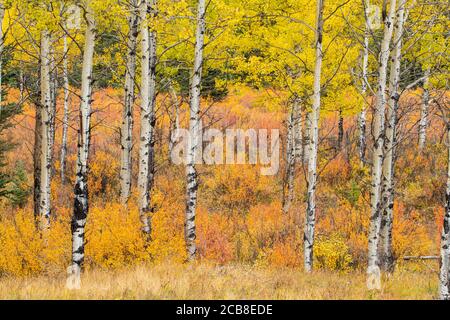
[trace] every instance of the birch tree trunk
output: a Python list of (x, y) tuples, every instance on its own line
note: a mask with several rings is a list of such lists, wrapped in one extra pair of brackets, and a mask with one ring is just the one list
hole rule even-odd
[(395, 152), (396, 134), (397, 112), (400, 95), (399, 90), (400, 73), (402, 50), (403, 28), (405, 17), (405, 12), (406, 0), (400, 0), (397, 12), (397, 19), (395, 25), (394, 48), (391, 59), (391, 63), (389, 87), (389, 98), (386, 118), (387, 122), (385, 131), (384, 152), (384, 160), (382, 170), (382, 216), (380, 234), (380, 265), (384, 272), (393, 272), (394, 266), (394, 259), (392, 249), (392, 238), (393, 212), (395, 192), (394, 183)]
[(385, 98), (387, 71), (387, 66), (390, 54), (390, 45), (392, 38), (393, 28), (393, 24), (396, 8), (396, 0), (391, 0), (388, 14), (384, 13), (384, 30), (379, 57), (379, 64), (376, 103), (373, 118), (373, 137), (374, 135), (372, 162), (371, 191), (371, 210), (368, 240), (368, 267), (367, 271), (368, 277), (367, 285), (369, 289), (379, 289), (380, 285), (380, 272), (377, 249), (378, 250), (379, 235), (381, 220), (380, 208), (381, 188), (381, 177), (383, 157), (384, 136), (384, 124), (386, 97)]
[(425, 73), (425, 77), (423, 85), (423, 89), (422, 104), (420, 120), (419, 125), (419, 150), (421, 151), (424, 149), (426, 141), (426, 131), (428, 123), (429, 97), (429, 77), (430, 71), (428, 68)]
[(307, 161), (309, 158), (309, 151), (311, 122), (311, 112), (309, 111), (307, 111), (305, 115), (305, 129), (304, 133), (303, 150), (303, 162), (307, 162)]
[(202, 130), (201, 126), (200, 111), (201, 88), (203, 61), (204, 37), (206, 26), (205, 16), (206, 10), (205, 0), (198, 0), (197, 23), (193, 74), (190, 87), (190, 110), (189, 133), (189, 139), (187, 156), (186, 175), (186, 198), (185, 237), (188, 260), (194, 260), (197, 252), (195, 241), (196, 237), (195, 218), (196, 214), (198, 183), (198, 176), (196, 168), (196, 161), (201, 161), (201, 155), (199, 155)]
[(313, 255), (315, 224), (315, 213), (316, 207), (315, 198), (315, 194), (317, 178), (317, 159), (319, 132), (319, 123), (321, 100), (321, 73), (323, 54), (322, 50), (323, 26), (323, 20), (324, 0), (317, 0), (317, 14), (315, 42), (315, 59), (313, 103), (310, 115), (310, 120), (311, 124), (309, 136), (309, 155), (308, 164), (307, 187), (307, 202), (306, 221), (304, 235), (304, 267), (306, 272), (311, 272), (313, 267)]
[(58, 70), (56, 66), (55, 49), (52, 44), (50, 54), (50, 94), (51, 98), (50, 119), (50, 154), (52, 158), (50, 169), (50, 179), (52, 179), (53, 171), (53, 155), (55, 142), (56, 128), (56, 114), (58, 90)]
[(342, 148), (342, 145), (344, 137), (344, 119), (342, 114), (342, 110), (339, 110), (338, 130), (337, 149), (339, 152)]
[(78, 142), (77, 169), (74, 191), (74, 210), (71, 224), (72, 238), (72, 263), (69, 269), (69, 277), (67, 283), (68, 288), (77, 289), (80, 285), (80, 277), (82, 265), (84, 261), (85, 237), (85, 227), (89, 209), (88, 182), (88, 164), (90, 142), (92, 85), (93, 80), (92, 75), (94, 51), (96, 34), (94, 17), (90, 9), (88, 4), (85, 10), (86, 29), (81, 80), (80, 127), (78, 133)]
[(36, 104), (35, 109), (35, 119), (34, 138), (33, 161), (33, 209), (36, 222), (39, 228), (38, 223), (40, 215), (40, 208), (41, 170), (41, 162), (40, 164), (42, 147), (41, 130), (42, 123), (40, 106)]
[(295, 136), (295, 122), (294, 105), (292, 105), (291, 110), (288, 116), (287, 123), (286, 146), (286, 165), (284, 181), (283, 194), (283, 206), (282, 210), (284, 214), (287, 214), (290, 208), (293, 199), (295, 167)]
[(128, 49), (127, 61), (125, 77), (124, 96), (125, 96), (121, 134), (121, 168), (120, 172), (121, 192), (121, 204), (126, 205), (129, 199), (131, 190), (132, 162), (132, 150), (133, 142), (132, 138), (133, 128), (133, 110), (135, 99), (135, 85), (136, 59), (139, 12), (137, 1), (131, 1), (130, 7), (131, 11), (129, 19), (129, 28), (127, 49)]
[(294, 105), (295, 109), (294, 112), (296, 116), (296, 121), (294, 125), (294, 133), (295, 155), (295, 160), (298, 164), (302, 162), (304, 157), (303, 148), (303, 129), (302, 114), (302, 110), (299, 99), (298, 101), (297, 99)]
[[(369, 0), (365, 0), (364, 3), (365, 25), (364, 40), (363, 52), (362, 67), (361, 92), (362, 96), (365, 98), (367, 90), (368, 78), (368, 69), (369, 49), (368, 51), (369, 43), (369, 37), (370, 27), (368, 17)], [(363, 103), (362, 109), (358, 117), (359, 135), (359, 153), (361, 164), (363, 167), (365, 163), (366, 151), (367, 147), (366, 138), (366, 117), (367, 111), (366, 100)]]
[(176, 135), (177, 131), (179, 128), (179, 111), (180, 103), (177, 96), (175, 89), (171, 83), (170, 82), (170, 87), (172, 110), (170, 117), (170, 123), (169, 144), (169, 158), (172, 153), (174, 147), (176, 143), (178, 138)]
[(450, 300), (450, 123), (447, 123), (447, 133), (448, 155), (448, 166), (447, 175), (445, 213), (444, 213), (442, 233), (441, 235), (440, 264), (440, 281), (439, 294), (441, 300)]
[(143, 233), (149, 238), (151, 233), (151, 191), (153, 186), (154, 174), (154, 134), (155, 120), (156, 82), (156, 33), (149, 29), (147, 14), (148, 11), (152, 11), (154, 16), (156, 9), (156, 2), (150, 3), (146, 0), (141, 2), (140, 7), (140, 12), (142, 43), (142, 64), (141, 103), (140, 126), (139, 167), (138, 181), (139, 197), (139, 211), (142, 228)]
[(298, 99), (294, 99), (292, 106), (292, 108), (287, 121), (288, 127), (287, 133), (286, 164), (285, 184), (287, 185), (287, 191), (284, 187), (283, 204), (283, 213), (288, 213), (294, 197), (294, 187), (296, 163), (301, 162), (302, 152), (302, 128), (300, 107)]
[(40, 166), (40, 180), (39, 229), (44, 230), (48, 229), (50, 225), (51, 195), (51, 179), (52, 157), (52, 122), (53, 114), (52, 110), (53, 106), (53, 96), (51, 84), (51, 38), (48, 31), (43, 31), (41, 34), (40, 71), (40, 84), (41, 98), (40, 103), (41, 123), (40, 130), (41, 143)]
[(64, 44), (63, 51), (64, 49), (63, 68), (63, 80), (64, 102), (64, 109), (62, 129), (62, 136), (60, 160), (60, 164), (61, 168), (60, 169), (61, 182), (64, 186), (65, 182), (65, 175), (67, 148), (68, 123), (69, 119), (69, 88), (68, 65), (68, 44), (67, 37), (68, 36), (64, 35)]

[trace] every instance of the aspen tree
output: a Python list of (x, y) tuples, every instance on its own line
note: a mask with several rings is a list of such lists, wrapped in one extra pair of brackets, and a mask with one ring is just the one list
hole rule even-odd
[(152, 208), (151, 199), (151, 191), (153, 186), (154, 174), (154, 146), (155, 140), (154, 136), (155, 122), (156, 80), (156, 32), (150, 27), (148, 22), (147, 13), (150, 12), (153, 19), (155, 17), (156, 9), (156, 1), (151, 1), (143, 0), (140, 5), (140, 27), (142, 51), (142, 55), (141, 72), (142, 76), (141, 81), (140, 140), (139, 149), (139, 169), (138, 178), (139, 200), (139, 211), (142, 228), (142, 230), (148, 238), (151, 233), (151, 212)]
[(384, 149), (384, 160), (382, 170), (382, 206), (381, 204), (382, 216), (380, 234), (380, 263), (383, 270), (388, 272), (392, 272), (394, 267), (394, 259), (392, 249), (392, 231), (394, 198), (395, 194), (394, 185), (394, 174), (395, 160), (397, 112), (400, 95), (399, 91), (400, 71), (402, 52), (403, 28), (405, 20), (405, 12), (406, 0), (400, 0), (397, 12), (397, 17), (395, 25), (395, 35), (393, 39), (394, 47), (391, 59), (389, 89), (389, 99), (387, 107)]
[(51, 36), (48, 30), (43, 30), (41, 34), (40, 73), (40, 86), (41, 98), (40, 105), (41, 123), (40, 130), (41, 143), (40, 166), (40, 170), (39, 225), (41, 231), (49, 228), (50, 222), (51, 198), (51, 180), (52, 158), (52, 133), (53, 102), (51, 82)]
[(315, 194), (317, 178), (317, 161), (319, 130), (319, 121), (321, 101), (321, 78), (323, 54), (322, 50), (323, 32), (323, 26), (324, 22), (323, 18), (324, 0), (317, 0), (317, 10), (315, 38), (315, 60), (313, 94), (313, 104), (309, 116), (310, 125), (309, 132), (308, 172), (307, 177), (307, 201), (306, 220), (304, 234), (304, 267), (306, 272), (311, 272), (313, 267), (313, 252), (315, 227), (316, 211)]
[(447, 138), (448, 160), (447, 178), (445, 194), (445, 210), (443, 220), (443, 224), (441, 236), (440, 251), (440, 265), (439, 288), (439, 296), (441, 300), (450, 300), (450, 122), (446, 122)]
[(379, 57), (378, 66), (378, 72), (377, 91), (375, 107), (373, 117), (373, 134), (374, 138), (373, 145), (372, 164), (371, 187), (371, 209), (368, 240), (368, 269), (367, 267), (368, 280), (367, 284), (369, 289), (379, 289), (380, 273), (378, 257), (378, 247), (381, 218), (380, 206), (381, 194), (381, 177), (383, 157), (384, 135), (384, 124), (386, 97), (385, 98), (387, 71), (387, 66), (390, 54), (390, 47), (394, 25), (394, 21), (396, 9), (396, 0), (391, 0), (388, 14), (387, 11), (387, 3), (384, 3), (383, 11), (384, 23), (384, 28)]
[[(369, 12), (370, 0), (363, 0), (364, 8), (365, 24), (363, 45), (362, 58), (362, 66), (361, 89), (361, 93), (364, 98), (367, 92), (368, 80), (368, 72), (369, 50), (369, 37), (371, 29), (369, 21)], [(364, 101), (361, 112), (358, 117), (359, 135), (359, 154), (362, 166), (364, 165), (365, 161), (367, 145), (366, 138), (366, 122), (367, 110), (366, 101)]]
[(69, 100), (70, 96), (69, 87), (68, 62), (68, 44), (67, 35), (64, 35), (63, 40), (63, 55), (64, 53), (63, 62), (63, 80), (64, 102), (63, 110), (62, 133), (61, 149), (60, 158), (60, 171), (61, 183), (65, 184), (66, 173), (65, 171), (66, 165), (67, 145), (67, 141), (69, 121)]
[(139, 10), (137, 1), (133, 0), (130, 4), (129, 26), (127, 48), (127, 56), (124, 91), (124, 106), (121, 133), (121, 167), (120, 171), (121, 193), (120, 192), (122, 204), (127, 204), (131, 190), (132, 164), (132, 151), (133, 141), (132, 137), (133, 129), (133, 109), (135, 101), (135, 86), (136, 60), (137, 42), (139, 22)]
[(93, 62), (96, 32), (96, 28), (95, 19), (90, 7), (90, 2), (88, 1), (84, 10), (84, 15), (86, 24), (85, 39), (81, 80), (80, 125), (78, 133), (78, 152), (77, 159), (76, 178), (74, 192), (74, 210), (71, 224), (72, 238), (72, 263), (68, 270), (69, 275), (66, 287), (74, 289), (79, 288), (80, 284), (80, 277), (82, 265), (84, 261), (85, 241), (85, 227), (89, 209), (88, 180), (88, 160), (89, 154), (91, 121), (92, 78)]
[(422, 105), (421, 110), (419, 125), (419, 141), (418, 143), (419, 147), (420, 152), (424, 149), (426, 141), (426, 131), (428, 123), (429, 103), (430, 98), (429, 95), (429, 85), (430, 69), (425, 70), (425, 77), (423, 83)]
[(168, 152), (169, 150), (169, 155), (171, 155), (176, 142), (178, 138), (177, 135), (177, 131), (179, 128), (179, 123), (180, 113), (179, 108), (180, 110), (180, 104), (176, 91), (171, 82), (169, 83), (169, 87), (171, 98), (171, 103), (170, 122), (169, 145)]
[(287, 213), (294, 198), (294, 184), (296, 163), (301, 162), (302, 152), (302, 130), (300, 106), (297, 98), (294, 98), (292, 104), (291, 110), (287, 122), (288, 131), (287, 129), (286, 158), (286, 171), (285, 178), (287, 186), (287, 190), (284, 191), (283, 200), (283, 212)]
[(198, 185), (198, 175), (196, 167), (196, 162), (201, 160), (201, 156), (199, 155), (202, 131), (201, 127), (200, 110), (201, 86), (203, 62), (204, 39), (206, 26), (205, 17), (206, 11), (205, 0), (198, 0), (197, 23), (193, 74), (190, 86), (190, 103), (189, 136), (186, 171), (186, 205), (185, 228), (185, 238), (188, 257), (189, 261), (195, 259), (197, 250), (195, 242), (196, 236), (195, 218), (196, 214)]

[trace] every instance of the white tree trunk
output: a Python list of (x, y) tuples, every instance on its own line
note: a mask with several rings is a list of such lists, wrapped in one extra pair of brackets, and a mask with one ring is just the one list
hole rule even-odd
[(317, 20), (315, 40), (315, 63), (313, 93), (313, 102), (312, 109), (310, 113), (310, 117), (309, 150), (308, 166), (307, 185), (307, 202), (306, 221), (304, 233), (304, 267), (306, 272), (311, 272), (313, 267), (313, 250), (314, 244), (315, 222), (316, 217), (315, 214), (316, 209), (315, 194), (317, 179), (317, 159), (319, 132), (319, 122), (321, 102), (321, 74), (323, 54), (322, 50), (323, 30), (323, 18), (324, 0), (317, 0)]
[(62, 140), (61, 144), (60, 165), (60, 169), (61, 183), (65, 185), (65, 175), (67, 148), (67, 141), (69, 118), (69, 88), (68, 65), (68, 44), (67, 37), (68, 36), (64, 35), (64, 46), (63, 51), (64, 49), (63, 68), (63, 81), (64, 101), (64, 105), (63, 109), (64, 109), (62, 128)]
[[(370, 2), (369, 0), (365, 0), (364, 3), (365, 25), (364, 40), (363, 52), (362, 67), (361, 92), (362, 95), (365, 99), (366, 96), (368, 80), (368, 69), (369, 49), (368, 51), (369, 43), (369, 39), (370, 27), (368, 17), (368, 13)], [(367, 146), (366, 139), (366, 126), (367, 104), (365, 100), (363, 103), (362, 109), (358, 117), (359, 135), (359, 153), (361, 164), (364, 167)]]
[[(50, 58), (50, 90), (51, 94), (50, 125), (50, 135), (51, 141), (50, 139), (51, 146), (50, 144), (51, 153), (53, 154), (55, 142), (56, 126), (56, 110), (57, 106), (58, 86), (58, 70), (56, 64), (57, 64), (55, 56), (55, 47), (51, 45)], [(53, 173), (51, 170), (51, 174)]]
[(52, 128), (53, 110), (53, 96), (51, 82), (51, 38), (48, 31), (43, 31), (41, 34), (40, 71), (40, 84), (41, 98), (40, 103), (41, 123), (40, 130), (41, 143), (40, 166), (40, 188), (39, 225), (40, 230), (45, 230), (49, 228), (50, 224), (51, 196), (51, 179), (52, 157), (52, 138), (53, 133)]
[(202, 78), (204, 41), (204, 37), (206, 26), (205, 16), (206, 12), (205, 0), (198, 0), (196, 40), (194, 62), (193, 75), (190, 87), (190, 102), (189, 141), (187, 156), (186, 175), (187, 182), (186, 191), (187, 196), (186, 203), (185, 230), (185, 238), (188, 257), (189, 261), (195, 259), (196, 253), (196, 246), (195, 242), (196, 236), (195, 218), (196, 214), (198, 183), (198, 176), (195, 164), (197, 160), (201, 160), (201, 155), (199, 155), (201, 140), (202, 129), (200, 115), (201, 84)]
[(339, 110), (338, 121), (338, 128), (337, 147), (337, 151), (339, 152), (341, 151), (344, 138), (344, 119), (343, 115), (342, 110)]
[(405, 19), (405, 12), (406, 0), (400, 0), (397, 12), (397, 18), (395, 26), (395, 34), (393, 42), (395, 45), (391, 59), (391, 63), (389, 87), (389, 98), (386, 118), (387, 122), (385, 131), (384, 152), (384, 160), (382, 170), (382, 216), (380, 234), (380, 264), (383, 270), (387, 272), (393, 272), (394, 266), (394, 259), (392, 249), (392, 237), (393, 215), (394, 199), (395, 195), (394, 180), (395, 154), (397, 112), (400, 95), (399, 94), (399, 88), (403, 33), (403, 27)]
[(179, 128), (179, 114), (180, 102), (179, 102), (177, 94), (172, 84), (170, 82), (170, 89), (172, 109), (170, 116), (170, 121), (169, 146), (169, 158), (172, 153), (174, 147), (176, 143), (178, 138), (176, 135)]
[(390, 45), (392, 38), (394, 20), (396, 8), (396, 0), (390, 0), (390, 6), (389, 13), (385, 15), (384, 26), (384, 32), (379, 57), (378, 81), (377, 88), (377, 95), (373, 118), (373, 137), (374, 135), (371, 186), (371, 210), (368, 240), (368, 267), (367, 272), (368, 276), (368, 280), (367, 284), (369, 289), (378, 289), (380, 281), (379, 280), (380, 270), (378, 264), (378, 255), (377, 251), (378, 245), (381, 220), (380, 208), (381, 188), (381, 177), (383, 157), (384, 133), (384, 124), (386, 97), (385, 98), (387, 71), (387, 66), (390, 54)]
[(124, 106), (121, 133), (121, 168), (120, 172), (121, 192), (121, 203), (125, 205), (129, 200), (131, 189), (132, 165), (132, 153), (133, 141), (132, 137), (133, 129), (133, 109), (135, 101), (135, 84), (136, 62), (137, 40), (138, 32), (139, 14), (137, 1), (133, 0), (130, 5), (129, 28), (127, 48), (128, 51), (125, 77), (124, 94)]
[(307, 163), (307, 162), (309, 158), (309, 151), (311, 122), (311, 112), (307, 111), (306, 110), (305, 119), (305, 128), (304, 132), (303, 151), (303, 163)]
[(288, 116), (287, 123), (286, 146), (286, 165), (283, 190), (283, 207), (282, 209), (283, 213), (287, 214), (290, 208), (293, 197), (294, 182), (295, 168), (295, 136), (295, 124), (294, 105), (292, 105), (291, 110)]
[(284, 187), (283, 202), (283, 212), (287, 214), (294, 198), (294, 187), (296, 164), (301, 161), (302, 153), (302, 129), (300, 105), (298, 99), (295, 99), (292, 104), (292, 108), (287, 121), (287, 132), (286, 163), (285, 182), (287, 189)]
[(138, 183), (139, 195), (139, 213), (142, 226), (142, 230), (147, 237), (150, 237), (151, 231), (151, 191), (153, 186), (154, 174), (154, 140), (156, 88), (156, 33), (149, 30), (147, 12), (151, 9), (153, 17), (156, 11), (155, 3), (153, 6), (146, 0), (141, 2), (140, 7), (140, 17), (141, 23), (140, 28), (142, 39), (142, 60), (141, 99), (140, 128), (139, 163)]
[(94, 17), (88, 5), (86, 8), (85, 18), (86, 22), (85, 40), (81, 80), (81, 89), (80, 96), (81, 100), (80, 107), (80, 126), (78, 134), (78, 144), (77, 169), (74, 193), (74, 210), (71, 224), (72, 238), (72, 263), (69, 269), (69, 276), (67, 284), (69, 288), (79, 288), (81, 268), (84, 261), (85, 231), (85, 227), (89, 209), (88, 184), (88, 165), (90, 138), (90, 131), (92, 88), (93, 81), (92, 76), (94, 51), (96, 34)]
[(425, 72), (425, 77), (423, 85), (423, 89), (422, 104), (420, 120), (419, 125), (419, 149), (421, 152), (424, 148), (426, 143), (426, 132), (428, 124), (429, 102), (429, 77), (430, 71), (428, 68)]
[(441, 300), (450, 300), (450, 123), (447, 123), (447, 133), (448, 155), (448, 168), (447, 173), (446, 196), (445, 211), (443, 221), (443, 227), (441, 236), (440, 263), (440, 288), (439, 292)]
[(295, 161), (298, 163), (302, 163), (304, 157), (303, 148), (303, 129), (302, 114), (302, 110), (301, 105), (299, 100), (296, 100), (296, 102), (294, 105), (295, 109), (294, 112), (296, 116), (295, 120), (294, 129), (294, 133), (295, 155)]

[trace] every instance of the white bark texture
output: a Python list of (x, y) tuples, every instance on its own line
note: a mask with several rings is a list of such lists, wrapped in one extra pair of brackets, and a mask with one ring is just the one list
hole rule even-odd
[(68, 36), (64, 35), (64, 44), (63, 51), (64, 49), (63, 66), (63, 80), (64, 102), (63, 111), (62, 136), (61, 148), (60, 159), (60, 171), (61, 183), (64, 184), (66, 172), (65, 171), (66, 166), (67, 144), (68, 129), (69, 119), (69, 101), (70, 95), (69, 88), (68, 65), (68, 44), (67, 37)]
[(48, 31), (41, 32), (40, 73), (40, 88), (41, 94), (40, 107), (41, 121), (40, 132), (41, 142), (40, 169), (39, 224), (40, 230), (45, 230), (49, 228), (50, 224), (51, 196), (51, 179), (52, 157), (52, 145), (53, 133), (52, 128), (53, 110), (53, 102), (51, 80), (51, 38)]
[(150, 29), (147, 14), (150, 10), (153, 17), (156, 11), (156, 2), (150, 3), (146, 0), (141, 2), (140, 7), (140, 30), (142, 38), (142, 61), (141, 66), (142, 70), (141, 89), (140, 131), (139, 158), (138, 188), (139, 190), (139, 211), (143, 234), (150, 238), (151, 230), (151, 191), (153, 186), (154, 174), (154, 145), (155, 141), (154, 134), (155, 120), (156, 82), (156, 33)]
[(297, 99), (294, 106), (295, 108), (294, 112), (296, 116), (294, 126), (294, 132), (295, 154), (295, 161), (298, 163), (302, 163), (304, 157), (303, 150), (303, 129), (302, 114), (302, 110), (299, 99), (298, 101)]
[(294, 199), (294, 187), (296, 163), (300, 162), (302, 155), (302, 130), (300, 106), (298, 99), (294, 99), (291, 110), (288, 117), (287, 124), (286, 154), (285, 188), (283, 190), (283, 213), (288, 213), (289, 210)]
[(443, 225), (441, 237), (440, 252), (440, 278), (439, 295), (441, 300), (450, 300), (450, 123), (447, 123), (447, 133), (448, 155), (448, 166), (447, 175), (445, 212), (444, 211)]
[[(364, 99), (366, 97), (368, 78), (369, 41), (370, 27), (368, 17), (368, 13), (370, 2), (369, 0), (365, 0), (364, 3), (365, 25), (362, 66), (361, 93)], [(361, 164), (363, 167), (365, 163), (366, 151), (367, 147), (366, 138), (366, 127), (367, 103), (365, 100), (363, 103), (362, 109), (358, 117), (359, 135), (359, 153)]]
[(317, 0), (317, 14), (315, 44), (315, 62), (313, 94), (313, 102), (312, 109), (309, 116), (310, 118), (309, 149), (307, 184), (307, 203), (306, 220), (304, 234), (304, 267), (306, 272), (311, 272), (313, 267), (313, 254), (316, 212), (315, 193), (317, 181), (317, 156), (318, 150), (319, 128), (318, 129), (321, 103), (321, 74), (323, 54), (322, 50), (323, 30), (323, 20), (324, 0)]
[(387, 272), (393, 272), (394, 266), (394, 258), (392, 248), (393, 211), (395, 192), (394, 178), (396, 139), (396, 134), (397, 112), (400, 95), (399, 90), (400, 72), (402, 52), (403, 28), (405, 20), (405, 12), (406, 0), (400, 0), (397, 12), (397, 17), (395, 25), (395, 33), (393, 42), (395, 46), (392, 53), (391, 62), (389, 88), (389, 98), (386, 117), (387, 121), (385, 130), (384, 153), (384, 160), (382, 170), (382, 216), (380, 230), (380, 243), (379, 248), (381, 269)]
[(180, 114), (179, 116), (180, 103), (175, 89), (172, 84), (172, 83), (169, 84), (170, 88), (171, 100), (171, 105), (172, 109), (170, 113), (170, 123), (169, 144), (169, 148), (168, 150), (169, 158), (172, 153), (174, 147), (176, 143), (178, 138), (177, 135), (177, 131), (179, 128), (179, 120)]
[(92, 78), (93, 62), (96, 32), (95, 19), (88, 5), (86, 9), (85, 19), (87, 24), (85, 34), (85, 44), (84, 48), (81, 81), (80, 125), (78, 133), (78, 144), (77, 169), (74, 193), (74, 208), (71, 226), (72, 236), (72, 263), (69, 269), (69, 276), (67, 286), (74, 288), (79, 287), (81, 269), (84, 261), (85, 231), (85, 227), (89, 209), (88, 184), (88, 163), (90, 140), (90, 129), (92, 93)]
[(429, 77), (430, 71), (428, 68), (425, 72), (425, 78), (423, 84), (423, 90), (422, 103), (421, 114), (419, 124), (419, 149), (421, 152), (424, 148), (426, 143), (426, 132), (428, 124), (429, 102), (430, 99), (429, 94)]
[(282, 210), (285, 215), (289, 211), (293, 197), (294, 180), (295, 168), (295, 155), (294, 126), (295, 120), (294, 109), (293, 105), (288, 115), (287, 123), (286, 144), (286, 166), (284, 180), (283, 185), (283, 206)]
[(381, 190), (381, 177), (383, 157), (384, 133), (384, 124), (386, 97), (385, 98), (387, 71), (387, 66), (390, 54), (390, 46), (394, 26), (393, 25), (396, 9), (396, 0), (391, 0), (390, 3), (389, 13), (385, 14), (383, 35), (379, 57), (377, 92), (375, 107), (373, 117), (373, 144), (372, 165), (371, 188), (371, 209), (368, 240), (368, 267), (367, 271), (368, 277), (367, 285), (369, 289), (378, 289), (380, 271), (378, 263), (378, 249), (379, 235), (381, 220), (380, 206)]
[(201, 137), (200, 101), (201, 97), (201, 89), (204, 43), (204, 37), (206, 25), (205, 18), (206, 9), (205, 0), (198, 0), (197, 23), (193, 74), (190, 87), (190, 102), (189, 139), (187, 156), (186, 175), (187, 182), (186, 189), (186, 199), (185, 230), (185, 237), (187, 252), (187, 257), (189, 261), (195, 259), (197, 250), (195, 242), (196, 236), (195, 218), (196, 214), (198, 185), (198, 176), (195, 164), (197, 159), (201, 159), (198, 154), (200, 149)]
[(121, 133), (121, 166), (120, 175), (121, 191), (120, 195), (122, 204), (126, 205), (129, 199), (131, 191), (132, 163), (132, 153), (133, 141), (132, 137), (133, 129), (133, 111), (135, 100), (135, 86), (136, 60), (137, 42), (139, 18), (139, 10), (137, 1), (133, 0), (130, 4), (130, 9), (128, 38), (127, 49), (128, 50), (124, 90), (124, 106)]

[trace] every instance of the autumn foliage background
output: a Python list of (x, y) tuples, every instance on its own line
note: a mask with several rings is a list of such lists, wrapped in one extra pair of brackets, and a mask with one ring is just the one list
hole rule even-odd
[[(118, 128), (121, 122), (122, 91), (118, 89), (102, 89), (94, 93), (90, 176), (89, 176), (91, 203), (86, 234), (86, 268), (111, 270), (146, 263), (184, 263), (186, 258), (183, 228), (185, 204), (184, 167), (171, 164), (168, 155), (168, 120), (164, 110), (166, 100), (162, 94), (158, 99), (157, 154), (156, 183), (153, 192), (154, 205), (152, 241), (147, 245), (141, 233), (135, 193), (126, 209), (119, 204), (119, 169), (120, 149)], [(283, 182), (283, 162), (277, 177), (261, 176), (258, 166), (246, 165), (200, 166), (199, 208), (197, 215), (197, 240), (200, 260), (215, 265), (241, 264), (274, 268), (284, 267), (302, 269), (303, 243), (302, 238), (306, 185), (302, 166), (297, 168), (295, 200), (288, 214), (283, 214), (281, 208)], [(58, 171), (60, 164), (55, 159), (52, 189), (52, 226), (45, 236), (36, 232), (32, 206), (32, 140), (34, 124), (34, 107), (27, 105), (23, 113), (15, 118), (16, 126), (7, 133), (18, 146), (8, 154), (8, 163), (14, 171), (20, 173), (14, 184), (24, 192), (19, 203), (2, 202), (0, 220), (0, 275), (23, 276), (64, 273), (70, 259), (71, 251), (70, 219), (73, 205), (72, 193), (76, 156), (76, 133), (79, 102), (74, 96), (71, 100), (71, 110), (66, 184), (62, 186)], [(403, 262), (401, 257), (409, 255), (429, 255), (438, 253), (440, 227), (443, 211), (442, 207), (445, 160), (442, 123), (432, 118), (427, 149), (420, 155), (416, 146), (417, 126), (421, 89), (404, 94), (401, 103), (403, 115), (396, 173), (398, 191), (394, 211), (394, 253), (398, 260), (397, 270), (407, 269), (424, 272), (437, 269), (437, 265), (426, 263)], [(331, 151), (332, 157), (320, 157), (320, 179), (317, 191), (317, 241), (315, 247), (315, 268), (320, 269), (347, 272), (363, 269), (366, 263), (367, 233), (370, 206), (369, 202), (370, 170), (368, 166), (361, 166), (357, 153), (356, 113), (345, 115), (345, 143), (341, 151)], [(279, 128), (284, 136), (286, 111), (278, 99), (266, 92), (237, 86), (230, 88), (228, 96), (220, 102), (203, 101), (210, 106), (209, 117), (219, 120), (213, 125), (218, 128)], [(336, 112), (326, 112), (321, 119), (321, 153), (329, 155), (336, 138)], [(57, 116), (56, 151), (61, 139), (61, 114)], [(186, 125), (187, 105), (182, 105), (182, 127)], [(18, 98), (18, 90), (10, 90), (8, 97), (11, 101)]]

